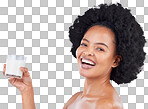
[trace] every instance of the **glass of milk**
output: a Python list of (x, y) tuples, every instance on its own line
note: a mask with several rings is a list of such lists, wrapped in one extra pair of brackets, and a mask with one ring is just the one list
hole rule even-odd
[(8, 77), (14, 77), (19, 79), (23, 78), (22, 77), (23, 72), (20, 70), (20, 67), (25, 67), (26, 61), (27, 58), (22, 55), (8, 55), (6, 61), (6, 68), (5, 75)]

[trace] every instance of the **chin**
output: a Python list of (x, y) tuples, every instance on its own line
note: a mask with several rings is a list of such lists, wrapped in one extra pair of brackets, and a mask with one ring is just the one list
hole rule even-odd
[(81, 68), (79, 68), (79, 72), (81, 76), (86, 77), (89, 75), (89, 71), (85, 71)]
[(81, 71), (79, 71), (80, 75), (84, 77), (86, 77), (86, 73)]
[(85, 71), (81, 69), (82, 70), (79, 70), (80, 75), (86, 78), (95, 78), (95, 74), (94, 76), (93, 71)]

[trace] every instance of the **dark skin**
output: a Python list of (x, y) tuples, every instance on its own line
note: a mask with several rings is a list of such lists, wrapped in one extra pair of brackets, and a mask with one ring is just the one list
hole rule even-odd
[[(118, 66), (120, 61), (121, 61), (121, 56), (116, 54), (116, 50), (115, 35), (109, 28), (102, 26), (96, 25), (92, 27), (85, 33), (80, 45), (77, 49), (76, 53), (79, 71), (81, 75), (85, 77), (84, 90), (84, 91), (79, 92), (72, 96), (66, 104), (65, 103), (64, 109), (123, 109), (123, 105), (118, 94), (110, 82), (110, 76), (112, 69)], [(86, 57), (94, 61), (96, 64), (93, 68), (89, 69), (85, 69), (81, 67), (81, 57)], [(95, 44), (97, 43), (104, 43), (102, 44)]]
[[(35, 109), (34, 98), (34, 94), (33, 90), (32, 81), (29, 73), (27, 68), (23, 67), (20, 68), (20, 69), (23, 73), (22, 79), (18, 79), (13, 77), (8, 78), (10, 83), (17, 88), (18, 88), (21, 93), (22, 97), (22, 103), (23, 109)], [(3, 73), (4, 76), (5, 74), (6, 68), (6, 64), (4, 64)]]
[[(113, 32), (108, 28), (100, 26), (93, 26), (88, 30), (84, 36), (82, 41), (81, 42), (81, 46), (79, 46), (76, 53), (77, 57), (78, 67), (81, 75), (85, 77), (84, 91), (76, 93), (77, 94), (73, 95), (63, 108), (64, 109), (123, 109), (122, 103), (118, 94), (113, 87), (110, 82), (110, 74), (113, 68), (118, 66), (121, 59), (121, 56), (116, 54), (115, 51), (116, 51), (115, 36)], [(30, 76), (27, 68), (20, 68), (23, 73), (23, 77), (22, 79), (10, 78), (9, 81), (12, 85), (16, 87), (20, 90), (22, 97), (22, 99), (23, 109), (35, 109), (34, 99), (34, 95), (33, 90), (31, 78)], [(95, 61), (96, 65), (92, 68), (87, 70), (81, 67), (81, 57), (86, 57), (94, 61)], [(6, 63), (4, 66), (3, 73), (5, 76)], [(106, 45), (100, 44), (100, 43), (104, 43)], [(99, 44), (95, 44), (95, 43), (99, 43)]]

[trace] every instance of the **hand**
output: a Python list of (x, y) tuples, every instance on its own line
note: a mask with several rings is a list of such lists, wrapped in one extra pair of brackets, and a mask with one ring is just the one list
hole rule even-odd
[[(13, 77), (9, 77), (8, 79), (11, 84), (20, 90), (21, 93), (24, 93), (22, 92), (29, 90), (27, 89), (32, 87), (32, 81), (29, 73), (27, 68), (23, 67), (22, 67), (20, 68), (23, 73), (22, 79), (18, 79)], [(4, 74), (5, 76), (6, 64), (4, 64), (3, 72), (3, 76)]]

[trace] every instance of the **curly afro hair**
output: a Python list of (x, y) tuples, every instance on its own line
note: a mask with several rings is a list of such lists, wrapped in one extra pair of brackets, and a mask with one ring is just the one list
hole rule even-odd
[[(76, 59), (76, 51), (80, 44), (81, 40), (83, 37), (85, 33), (92, 25), (96, 24), (108, 27), (109, 28), (114, 31), (116, 38), (116, 53), (123, 57), (122, 58), (122, 59), (117, 67), (113, 68), (111, 73), (110, 80), (111, 80), (115, 81), (118, 85), (124, 83), (129, 83), (133, 80), (137, 78), (137, 74), (141, 72), (142, 71), (142, 67), (144, 64), (145, 57), (146, 53), (144, 52), (143, 48), (146, 42), (145, 38), (143, 35), (143, 31), (141, 27), (137, 22), (134, 16), (131, 14), (129, 9), (125, 8), (123, 8), (121, 4), (117, 3), (118, 4), (108, 4), (110, 5), (105, 4), (101, 4), (92, 8), (88, 9), (82, 16), (79, 15), (75, 20), (73, 24), (69, 27), (69, 38), (72, 43), (72, 47), (70, 52), (72, 52), (72, 54)], [(101, 23), (104, 22), (109, 22), (109, 24), (105, 23)], [(108, 25), (111, 24), (111, 26)]]

